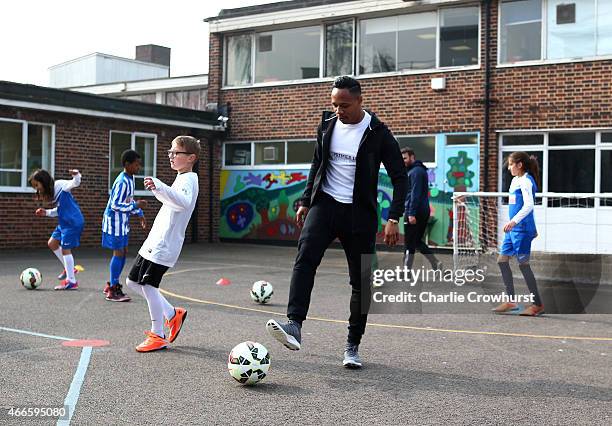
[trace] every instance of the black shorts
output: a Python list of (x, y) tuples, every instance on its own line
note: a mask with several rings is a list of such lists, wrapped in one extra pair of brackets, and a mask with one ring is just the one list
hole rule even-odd
[(136, 282), (142, 285), (150, 285), (158, 289), (163, 276), (169, 267), (157, 264), (148, 260), (143, 258), (142, 256), (138, 254), (128, 276), (129, 280)]

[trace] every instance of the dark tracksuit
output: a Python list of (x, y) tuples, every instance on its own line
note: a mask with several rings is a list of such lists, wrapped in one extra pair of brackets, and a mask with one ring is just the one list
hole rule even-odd
[[(414, 255), (417, 247), (421, 253), (427, 255), (432, 254), (430, 248), (423, 242), (423, 238), (430, 216), (430, 210), (428, 194), (429, 188), (427, 170), (426, 166), (420, 161), (416, 160), (408, 169), (408, 191), (405, 202), (404, 232), (406, 259), (408, 261), (408, 253)], [(416, 216), (416, 224), (410, 225), (408, 218), (410, 216)], [(411, 268), (412, 263), (405, 265)]]
[(390, 130), (372, 112), (370, 125), (362, 136), (357, 153), (352, 204), (340, 203), (322, 190), (329, 162), (331, 137), (338, 118), (325, 114), (317, 133), (317, 140), (308, 179), (301, 203), (309, 209), (298, 243), (298, 252), (292, 274), (287, 315), (289, 319), (301, 323), (307, 316), (316, 271), (326, 250), (335, 238), (339, 239), (346, 254), (352, 291), (350, 302), (349, 334), (348, 341), (358, 345), (365, 330), (370, 297), (369, 274), (369, 263), (361, 261), (362, 255), (374, 253), (378, 225), (377, 204), (378, 172), (382, 161), (393, 184), (393, 198), (388, 217), (398, 220), (403, 214), (407, 185), (407, 176), (398, 144)]

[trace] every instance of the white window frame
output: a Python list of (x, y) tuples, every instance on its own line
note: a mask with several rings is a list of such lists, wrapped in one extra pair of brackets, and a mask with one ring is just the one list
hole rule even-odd
[[(548, 176), (549, 152), (553, 151), (574, 150), (579, 149), (584, 150), (591, 149), (595, 150), (594, 163), (594, 187), (592, 192), (596, 194), (601, 194), (601, 151), (605, 151), (612, 150), (612, 142), (601, 142), (601, 133), (612, 133), (612, 129), (593, 129), (585, 128), (583, 129), (554, 129), (543, 131), (515, 131), (502, 132), (500, 136), (500, 154), (498, 160), (498, 190), (501, 192), (505, 190), (502, 188), (503, 166), (503, 155), (505, 152), (524, 151), (542, 151), (543, 155), (541, 168), (542, 174), (541, 190), (538, 192), (549, 192), (548, 183)], [(571, 145), (549, 146), (549, 135), (552, 133), (595, 133), (595, 143), (591, 145)], [(504, 145), (503, 140), (505, 136), (522, 136), (524, 135), (543, 135), (543, 143), (540, 145)], [(612, 206), (601, 206), (599, 198), (595, 198), (593, 208), (604, 209), (612, 209)], [(542, 206), (548, 208), (564, 208), (562, 207), (547, 207), (547, 197), (542, 197)]]
[[(541, 0), (542, 13), (541, 16), (541, 56), (539, 60), (534, 60), (505, 63), (501, 63), (501, 49), (499, 48), (501, 41), (501, 13), (502, 9), (501, 5), (502, 1), (500, 1), (498, 9), (497, 44), (497, 63), (496, 68), (504, 68), (521, 67), (539, 65), (545, 65), (569, 63), (574, 63), (596, 61), (603, 61), (612, 59), (612, 54), (597, 56), (591, 56), (568, 58), (546, 59), (548, 55), (547, 48), (547, 44), (548, 30), (547, 26), (548, 16), (547, 10), (548, 0)], [(597, 11), (600, 0), (596, 0), (595, 6), (596, 14), (596, 19), (598, 19)], [(598, 39), (596, 31), (596, 52)]]
[[(136, 137), (145, 137), (154, 139), (153, 156), (154, 154), (153, 163), (153, 177), (157, 177), (157, 134), (141, 132), (134, 132), (114, 130), (110, 130), (109, 133), (108, 156), (109, 160), (108, 165), (108, 193), (111, 193), (113, 182), (111, 182), (111, 166), (112, 158), (111, 153), (112, 133), (128, 134), (131, 135), (130, 149), (135, 150), (136, 141)], [(139, 190), (135, 189), (134, 195), (143, 196), (153, 196), (152, 192), (147, 190)], [(134, 175), (134, 178), (144, 178), (146, 175)], [(139, 152), (142, 158), (143, 154)]]
[[(311, 165), (311, 162), (305, 163), (287, 164), (288, 145), (294, 142), (303, 142), (307, 141), (316, 143), (316, 139), (312, 138), (302, 138), (298, 139), (282, 139), (246, 141), (227, 141), (223, 143), (222, 150), (222, 170), (272, 170), (309, 169)], [(284, 162), (280, 164), (269, 164), (255, 165), (255, 144), (262, 143), (278, 143), (280, 142), (284, 142), (285, 151)], [(234, 144), (250, 144), (251, 159), (249, 165), (225, 165), (226, 145), (231, 145)]]
[[(0, 122), (5, 122), (20, 123), (22, 126), (22, 156), (21, 179), (21, 186), (17, 187), (13, 186), (0, 186), (0, 193), (35, 193), (35, 190), (28, 184), (27, 156), (28, 146), (28, 126), (29, 124), (41, 126), (46, 126), (51, 128), (50, 167), (48, 171), (52, 177), (54, 176), (55, 160), (55, 125), (56, 124), (15, 119), (6, 118), (0, 118)], [(17, 172), (19, 169), (0, 169), (0, 171), (4, 171)]]
[[(325, 38), (326, 25), (353, 20), (353, 56), (352, 71), (350, 75), (357, 76), (362, 79), (407, 75), (430, 74), (442, 71), (459, 71), (476, 70), (481, 68), (482, 45), (481, 41), (482, 33), (481, 23), (482, 19), (482, 8), (480, 3), (474, 2), (450, 7), (446, 7), (429, 10), (437, 12), (436, 45), (436, 64), (435, 68), (420, 70), (405, 70), (380, 73), (360, 74), (359, 69), (360, 59), (359, 55), (360, 45), (360, 29), (361, 21), (374, 18), (359, 19), (355, 17), (346, 17), (323, 21), (319, 23), (320, 28), (319, 77), (315, 78), (255, 83), (256, 50), (256, 37), (258, 33), (263, 32), (275, 31), (274, 28), (256, 31), (243, 31), (225, 34), (223, 38), (222, 79), (222, 85), (221, 90), (235, 90), (249, 88), (267, 87), (328, 82), (334, 81), (334, 77), (325, 77), (325, 57), (326, 53)], [(478, 7), (478, 50), (477, 54), (478, 62), (472, 65), (460, 66), (440, 67), (440, 18), (442, 9), (463, 8), (468, 7)], [(232, 86), (226, 86), (227, 38), (233, 36), (250, 34), (251, 40), (251, 84)], [(295, 29), (314, 25), (299, 25), (280, 29)], [(396, 41), (396, 51), (398, 46)]]
[[(437, 141), (436, 134), (403, 134), (401, 135), (397, 135), (395, 136), (399, 144), (399, 138), (404, 138), (427, 137), (432, 137), (434, 140), (434, 162), (424, 162), (423, 164), (428, 168), (433, 168), (437, 167), (438, 159), (438, 146)], [(382, 165), (383, 170), (385, 165)]]

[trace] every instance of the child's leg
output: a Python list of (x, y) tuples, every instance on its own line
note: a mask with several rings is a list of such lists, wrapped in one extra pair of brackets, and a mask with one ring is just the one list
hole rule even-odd
[(63, 258), (66, 274), (68, 281), (72, 283), (76, 282), (76, 279), (74, 271), (74, 259), (70, 249), (62, 249)]
[(512, 272), (509, 263), (509, 256), (505, 255), (499, 255), (497, 262), (501, 272), (503, 281), (506, 289), (506, 294), (510, 296), (514, 296), (515, 294)]
[(141, 287), (148, 304), (152, 324), (151, 331), (159, 336), (164, 336), (163, 325), (164, 327), (164, 317), (168, 319), (173, 317), (175, 312), (174, 307), (163, 297), (159, 291), (159, 289), (147, 284)]
[(60, 241), (52, 236), (48, 241), (48, 246), (50, 249), (56, 256), (62, 265), (64, 265), (64, 261), (63, 257), (62, 250), (60, 247)]
[(110, 277), (109, 283), (112, 286), (119, 284), (119, 280), (123, 267), (125, 263), (125, 249), (119, 249), (117, 250), (113, 250), (113, 256), (111, 259), (109, 267)]
[(129, 289), (137, 294), (145, 299), (145, 295), (143, 291), (143, 285), (131, 280), (130, 278), (126, 278), (126, 284)]

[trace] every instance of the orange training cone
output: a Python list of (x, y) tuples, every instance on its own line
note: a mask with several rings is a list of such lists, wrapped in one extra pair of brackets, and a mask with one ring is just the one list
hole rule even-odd
[(222, 286), (226, 286), (231, 284), (231, 281), (229, 279), (222, 277), (216, 283), (217, 285)]

